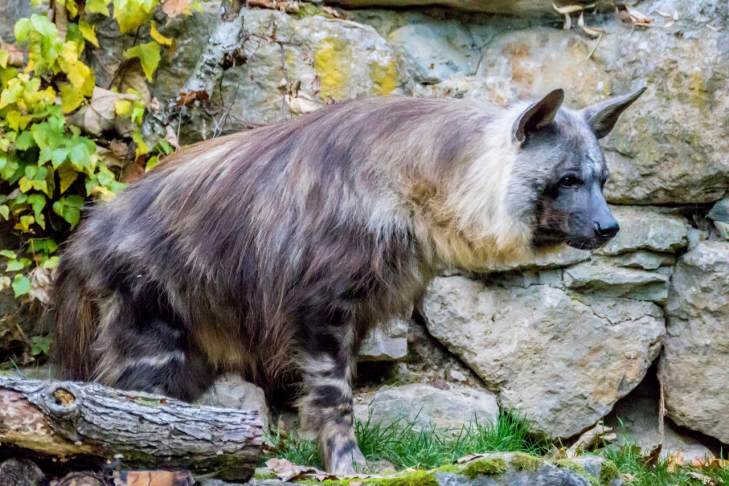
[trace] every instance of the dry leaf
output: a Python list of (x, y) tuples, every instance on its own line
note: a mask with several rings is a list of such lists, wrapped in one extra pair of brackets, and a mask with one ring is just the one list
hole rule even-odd
[(3, 50), (7, 52), (7, 59), (6, 66), (14, 66), (18, 67), (23, 65), (24, 61), (24, 52), (13, 44), (6, 43), (0, 40), (0, 50)]
[(285, 100), (292, 114), (303, 114), (315, 111), (323, 106), (320, 102), (309, 95), (302, 92), (297, 95), (285, 95)]
[(99, 87), (95, 87), (89, 104), (81, 108), (70, 117), (71, 124), (72, 123), (88, 133), (99, 136), (105, 131), (113, 128), (116, 116), (115, 109), (115, 103), (120, 100), (134, 100), (137, 96), (126, 94), (116, 93)]
[(164, 138), (170, 145), (176, 149), (180, 148), (179, 140), (175, 131), (169, 124), (165, 128), (165, 136)]
[(167, 16), (171, 17), (175, 17), (181, 15), (189, 15), (192, 10), (192, 0), (167, 0), (162, 3), (162, 10)]
[(150, 90), (146, 80), (146, 78), (139, 63), (134, 63), (132, 64), (127, 64), (123, 69), (123, 73), (116, 85), (119, 91), (126, 93), (129, 89), (133, 90), (138, 94), (145, 105), (149, 105), (152, 98)]
[(586, 9), (594, 8), (597, 5), (594, 3), (588, 5), (574, 4), (559, 6), (554, 3), (552, 5), (555, 11), (559, 13), (564, 15), (568, 15), (574, 13), (581, 12)]
[(186, 106), (197, 100), (204, 101), (208, 101), (209, 97), (208, 93), (204, 91), (194, 91), (190, 92), (183, 92), (179, 93), (176, 102), (178, 106)]
[(602, 422), (598, 422), (594, 427), (581, 434), (577, 440), (566, 452), (567, 459), (576, 457), (582, 452), (591, 450), (607, 442), (611, 442), (616, 440), (617, 436), (611, 427), (605, 426)]
[(602, 30), (597, 28), (589, 27), (585, 25), (584, 16), (584, 12), (581, 12), (578, 19), (578, 25), (584, 33), (593, 38), (600, 37), (605, 32)]
[(336, 479), (336, 476), (330, 474), (312, 467), (302, 466), (296, 465), (285, 459), (272, 458), (266, 462), (266, 467), (282, 481), (288, 481), (299, 478), (305, 477), (309, 479), (315, 479), (321, 481), (328, 479)]
[(629, 7), (625, 5), (621, 5), (616, 8), (620, 20), (625, 23), (629, 23), (636, 27), (649, 27), (652, 21), (649, 17), (635, 9)]

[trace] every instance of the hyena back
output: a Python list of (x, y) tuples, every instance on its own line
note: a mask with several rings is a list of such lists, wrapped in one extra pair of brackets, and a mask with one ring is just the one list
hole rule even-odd
[(56, 281), (57, 361), (64, 378), (96, 381), (122, 388), (156, 392), (188, 400), (196, 399), (223, 372), (239, 372), (269, 392), (293, 380), (302, 384), (298, 404), (303, 424), (317, 432), (327, 469), (341, 474), (364, 462), (354, 437), (351, 384), (357, 345), (371, 325), (405, 314), (433, 276), (444, 267), (476, 268), (524, 256), (537, 248), (566, 241), (603, 242), (589, 229), (589, 239), (576, 239), (593, 209), (564, 209), (566, 198), (548, 191), (565, 170), (580, 170), (586, 182), (606, 172), (597, 141), (599, 123), (610, 129), (620, 113), (636, 96), (619, 98), (579, 113), (561, 109), (561, 90), (536, 102), (503, 109), (471, 101), (382, 98), (334, 105), (292, 121), (193, 145), (171, 156), (166, 163), (119, 194), (115, 200), (92, 208), (65, 250)]

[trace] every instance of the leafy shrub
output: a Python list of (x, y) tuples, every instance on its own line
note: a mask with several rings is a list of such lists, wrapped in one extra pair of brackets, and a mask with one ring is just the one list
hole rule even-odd
[[(108, 144), (98, 133), (91, 136), (69, 122), (69, 115), (92, 102), (97, 91), (93, 70), (84, 62), (84, 50), (100, 47), (92, 19), (111, 15), (110, 7), (122, 33), (133, 33), (137, 39), (145, 28), (153, 40), (136, 44), (123, 53), (125, 59), (138, 60), (148, 81), (152, 80), (161, 58), (161, 46), (172, 46), (172, 40), (160, 34), (151, 18), (158, 5), (158, 0), (112, 0), (72, 0), (60, 0), (55, 7), (55, 23), (42, 14), (20, 19), (15, 26), (16, 46), (0, 42), (0, 221), (12, 229), (20, 241), (17, 248), (0, 250), (0, 262), (4, 263), (4, 273), (0, 275), (0, 290), (11, 286), (16, 297), (28, 295), (33, 288), (31, 277), (34, 272), (49, 272), (59, 264), (58, 245), (79, 223), (84, 205), (89, 198), (111, 199), (124, 185), (116, 172), (101, 160), (99, 147)], [(138, 92), (130, 90), (112, 101), (112, 116), (129, 119), (133, 128), (131, 135), (137, 161), (146, 162), (149, 169), (157, 162), (157, 155), (151, 153), (140, 131), (145, 109)], [(193, 3), (177, 0), (175, 14), (190, 14), (195, 7)], [(151, 152), (169, 153), (171, 147), (164, 142)]]

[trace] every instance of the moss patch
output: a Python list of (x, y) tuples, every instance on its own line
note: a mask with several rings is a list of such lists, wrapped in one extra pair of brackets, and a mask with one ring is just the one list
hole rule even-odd
[(341, 39), (329, 37), (324, 39), (316, 51), (314, 57), (314, 66), (320, 81), (320, 98), (325, 99), (330, 98), (336, 100), (343, 100), (346, 96), (346, 87), (350, 77), (350, 65), (351, 51), (347, 42)]
[(515, 469), (519, 471), (536, 471), (545, 463), (537, 457), (524, 453), (514, 453), (511, 460), (510, 465)]
[(609, 485), (612, 481), (620, 476), (619, 470), (615, 463), (609, 460), (604, 460), (601, 466), (600, 475), (600, 484), (605, 485)]
[(392, 60), (386, 64), (382, 64), (374, 61), (369, 64), (369, 72), (370, 78), (374, 84), (374, 88), (375, 94), (382, 96), (390, 94), (397, 86), (398, 78), (396, 61)]
[(478, 459), (465, 464), (461, 472), (461, 473), (471, 479), (481, 476), (489, 476), (502, 474), (506, 472), (508, 468), (507, 464), (503, 459), (497, 458), (491, 459)]

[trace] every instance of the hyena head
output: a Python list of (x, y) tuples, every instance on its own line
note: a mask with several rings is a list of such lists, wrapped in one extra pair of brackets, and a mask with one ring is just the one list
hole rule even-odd
[(608, 169), (598, 140), (611, 131), (622, 112), (644, 92), (644, 87), (632, 93), (609, 99), (579, 111), (575, 111), (562, 107), (564, 92), (560, 89), (553, 91), (540, 100), (528, 106), (519, 113), (512, 125), (512, 143), (516, 146), (517, 154), (507, 200), (513, 211), (523, 214), (533, 224), (532, 243), (535, 248), (564, 243), (579, 249), (594, 249), (604, 244), (618, 233), (619, 225), (608, 207), (603, 191), (608, 175)]

